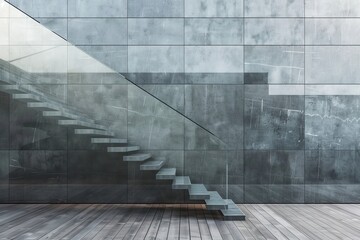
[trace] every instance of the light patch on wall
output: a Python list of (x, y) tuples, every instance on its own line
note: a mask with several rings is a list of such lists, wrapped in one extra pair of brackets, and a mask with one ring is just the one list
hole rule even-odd
[(304, 85), (269, 85), (269, 95), (304, 95)]
[(304, 85), (269, 85), (269, 90), (268, 88), (269, 95), (309, 95), (307, 96), (316, 95), (314, 96), (321, 95), (328, 95), (332, 96), (337, 95), (337, 96), (344, 95), (360, 95), (360, 85)]

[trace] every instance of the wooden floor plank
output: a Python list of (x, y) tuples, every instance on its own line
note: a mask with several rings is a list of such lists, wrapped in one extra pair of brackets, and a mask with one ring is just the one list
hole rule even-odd
[(285, 206), (285, 209), (292, 209), (294, 213), (298, 215), (302, 221), (307, 221), (312, 227), (312, 229), (321, 231), (322, 234), (326, 236), (326, 237), (322, 239), (331, 239), (333, 240), (342, 239), (337, 236), (337, 231), (330, 228), (325, 224), (324, 224), (315, 217), (312, 213), (308, 214), (306, 212), (307, 207), (305, 208), (299, 209), (295, 206), (290, 204)]
[(68, 223), (70, 224), (66, 224), (67, 226), (63, 228), (61, 232), (58, 232), (58, 235), (51, 238), (52, 240), (56, 240), (65, 239), (63, 238), (71, 239), (84, 228), (97, 218), (98, 216), (103, 214), (104, 209), (107, 205), (92, 205), (94, 206), (89, 206), (89, 211), (85, 213), (87, 214), (80, 215), (80, 218), (73, 219), (73, 220)]
[(246, 216), (247, 220), (251, 222), (261, 233), (265, 238), (266, 239), (276, 239), (275, 235), (267, 228), (265, 226), (261, 221), (261, 219), (257, 219), (253, 214), (249, 208), (249, 205), (243, 205), (243, 207), (242, 209)]
[(200, 234), (202, 238), (207, 239), (212, 239), (209, 227), (206, 220), (205, 215), (205, 207), (202, 203), (201, 205), (197, 205), (196, 213), (199, 227)]
[(156, 213), (152, 221), (144, 239), (156, 239), (157, 234), (160, 227), (161, 221), (162, 217), (163, 219), (164, 209), (164, 204), (158, 204), (154, 207), (156, 208)]
[(24, 218), (20, 218), (7, 224), (1, 226), (0, 234), (0, 238), (9, 237), (13, 239), (22, 234), (25, 234), (31, 232), (31, 228), (38, 224), (40, 224), (44, 222), (48, 218), (53, 218), (54, 216), (53, 214), (60, 210), (65, 206), (61, 205), (55, 205), (43, 208), (40, 210), (27, 215)]
[(270, 214), (267, 212), (262, 208), (262, 204), (257, 205), (253, 204), (252, 207), (257, 211), (268, 221), (286, 237), (284, 238), (290, 238), (295, 240), (295, 239), (299, 240), (298, 236), (295, 235), (286, 227), (290, 225), (285, 226), (282, 224), (286, 222), (280, 222), (280, 220), (275, 218), (276, 214)]
[(130, 217), (131, 213), (135, 211), (135, 209), (128, 205), (118, 205), (114, 210), (115, 216), (108, 224), (95, 235), (93, 239), (96, 240), (109, 240), (115, 238), (115, 236), (119, 233)]
[(314, 205), (292, 204), (283, 205), (279, 204), (245, 204), (239, 205), (246, 215), (246, 221), (224, 221), (219, 213), (206, 210), (204, 204), (155, 204), (151, 205), (141, 204), (92, 204), (22, 205), (10, 204), (0, 206), (0, 239), (33, 239), (48, 240), (65, 239), (78, 240), (143, 239), (160, 240), (191, 239), (195, 240), (206, 239), (251, 239), (293, 239), (304, 240), (313, 239), (317, 240), (360, 239), (360, 205), (351, 204), (347, 205), (338, 205), (322, 204)]
[(321, 234), (322, 233), (318, 231), (316, 232), (310, 230), (310, 226), (307, 221), (304, 221), (298, 217), (298, 215), (289, 210), (286, 211), (282, 209), (283, 208), (278, 205), (274, 205), (268, 204), (267, 207), (271, 209), (279, 215), (284, 219), (288, 220), (294, 227), (309, 238), (315, 240), (320, 240), (322, 239)]
[[(211, 211), (205, 210), (205, 217), (212, 239), (216, 240), (221, 239), (223, 239), (223, 238), (219, 230), (213, 217), (211, 213)], [(227, 232), (222, 234), (226, 237), (225, 239), (232, 239), (231, 234)]]
[(185, 240), (190, 240), (190, 232), (189, 221), (188, 208), (187, 204), (181, 204), (180, 225), (180, 233), (179, 238)]
[(170, 222), (167, 239), (172, 240), (179, 239), (180, 235), (180, 204), (174, 204), (172, 207), (173, 209)]
[(303, 240), (309, 240), (309, 237), (308, 237), (296, 229), (290, 222), (285, 219), (284, 219), (277, 213), (273, 211), (267, 206), (263, 204), (262, 204), (258, 206), (261, 207), (267, 214), (273, 218), (288, 230), (294, 236), (298, 239)]
[(140, 228), (142, 224), (148, 215), (151, 208), (150, 207), (143, 204), (139, 205), (138, 204), (139, 210), (139, 211), (135, 216), (133, 221), (128, 221), (132, 224), (127, 225), (129, 226), (127, 230), (128, 231), (124, 231), (120, 233), (122, 234), (116, 236), (115, 239), (120, 239), (129, 240), (133, 239)]
[(145, 238), (146, 234), (147, 234), (153, 220), (157, 211), (157, 208), (154, 206), (156, 205), (151, 205), (151, 208), (150, 208), (146, 217), (140, 225), (138, 226), (139, 228), (135, 235), (133, 239), (140, 240), (146, 239)]
[[(241, 232), (245, 231), (249, 231), (251, 233), (252, 237), (250, 236), (247, 237), (247, 239), (251, 239), (253, 238), (261, 240), (265, 240), (265, 238), (259, 230), (260, 229), (257, 229), (251, 221), (236, 221), (234, 222), (237, 227), (240, 231)], [(242, 209), (244, 208), (240, 205), (239, 207)]]
[(321, 205), (317, 206), (309, 205), (312, 209), (308, 210), (314, 212), (320, 220), (336, 229), (341, 235), (342, 236), (346, 238), (347, 237), (351, 239), (355, 238), (356, 239), (360, 239), (360, 237), (359, 233), (355, 231), (350, 227), (345, 224), (342, 224), (341, 221), (340, 217), (336, 214), (335, 218), (329, 214), (329, 209), (325, 214), (321, 209)]
[(193, 204), (189, 204), (188, 209), (189, 222), (190, 234), (190, 238), (193, 240), (199, 240), (201, 239), (201, 235), (198, 221), (197, 216), (197, 209), (198, 211), (197, 205)]

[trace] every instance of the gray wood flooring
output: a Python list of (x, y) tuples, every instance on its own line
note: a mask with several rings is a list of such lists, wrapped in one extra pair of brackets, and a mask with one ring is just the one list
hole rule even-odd
[(71, 204), (48, 205), (44, 204), (1, 204), (0, 209), (0, 239), (100, 239), (197, 239), (318, 239), (360, 239), (360, 205), (349, 204), (343, 205), (275, 205), (251, 204), (239, 205), (247, 216), (247, 221), (222, 221), (220, 213), (205, 210), (204, 205), (198, 204), (179, 204), (171, 205), (157, 204), (149, 205), (139, 204), (135, 205)]

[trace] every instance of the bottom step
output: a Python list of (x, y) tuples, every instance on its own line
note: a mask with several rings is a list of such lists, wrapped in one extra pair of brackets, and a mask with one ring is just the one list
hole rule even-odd
[(223, 210), (227, 209), (228, 206), (225, 200), (220, 196), (218, 192), (214, 191), (210, 191), (209, 193), (210, 195), (210, 199), (207, 199), (205, 200), (206, 204), (206, 208), (209, 210)]
[(228, 208), (223, 210), (221, 210), (221, 212), (224, 218), (224, 220), (245, 220), (245, 215), (235, 203), (230, 199), (226, 199), (225, 201), (227, 204)]

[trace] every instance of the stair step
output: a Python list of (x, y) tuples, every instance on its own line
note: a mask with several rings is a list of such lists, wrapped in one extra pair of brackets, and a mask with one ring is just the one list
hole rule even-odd
[(19, 86), (21, 85), (0, 85), (1, 92), (2, 91), (10, 94), (14, 94), (25, 93), (27, 92)]
[(140, 149), (140, 147), (138, 146), (126, 146), (122, 147), (108, 147), (107, 150), (108, 152), (115, 153), (119, 153), (136, 151)]
[(189, 189), (191, 185), (191, 182), (189, 176), (176, 176), (173, 181), (172, 186), (173, 189)]
[(108, 129), (104, 126), (97, 124), (87, 122), (79, 120), (58, 120), (58, 124), (60, 125), (69, 126), (78, 126), (86, 128), (91, 128), (103, 130), (107, 130)]
[(60, 120), (67, 120), (71, 119), (75, 120), (79, 120), (90, 123), (95, 123), (95, 121), (91, 119), (86, 119), (82, 117), (75, 114), (67, 113), (69, 112), (57, 111), (43, 111), (43, 116), (45, 117), (49, 117), (56, 118)]
[(23, 93), (16, 93), (18, 94), (13, 94), (12, 97), (14, 99), (28, 102), (31, 101), (36, 101), (40, 102), (41, 101), (41, 97), (33, 94)]
[(144, 170), (145, 171), (149, 170), (149, 171), (153, 170), (157, 170), (161, 169), (161, 168), (166, 162), (166, 160), (164, 159), (160, 160), (154, 160), (148, 161), (145, 163), (140, 165), (140, 170)]
[(64, 109), (60, 107), (53, 104), (48, 103), (44, 102), (29, 102), (28, 104), (27, 102), (27, 107), (32, 108), (36, 108), (40, 110), (50, 110), (55, 111), (53, 110), (58, 111), (63, 111)]
[(224, 216), (224, 220), (232, 220), (230, 221), (237, 220), (245, 220), (245, 215), (235, 203), (230, 199), (226, 199), (225, 201), (227, 204), (228, 208), (226, 209), (221, 210), (222, 215)]
[(102, 136), (115, 136), (115, 134), (111, 132), (107, 131), (100, 130), (94, 129), (75, 129), (75, 134), (82, 135), (86, 135), (97, 136), (95, 135)]
[(156, 179), (159, 180), (173, 180), (176, 176), (176, 168), (162, 168), (156, 175)]
[(207, 199), (205, 200), (206, 204), (206, 208), (209, 210), (222, 210), (227, 209), (227, 204), (225, 200), (220, 196), (218, 192), (214, 191), (210, 191), (209, 193), (210, 195), (210, 199)]
[(190, 188), (189, 189), (189, 195), (191, 200), (201, 200), (210, 199), (210, 195), (206, 188), (203, 184), (192, 184)]
[(108, 138), (92, 138), (91, 141), (91, 143), (96, 144), (125, 144), (127, 143), (127, 139)]
[(126, 161), (133, 161), (135, 162), (140, 161), (144, 161), (150, 158), (151, 158), (151, 154), (144, 154), (140, 153), (138, 154), (134, 154), (126, 156), (123, 157), (123, 160)]

